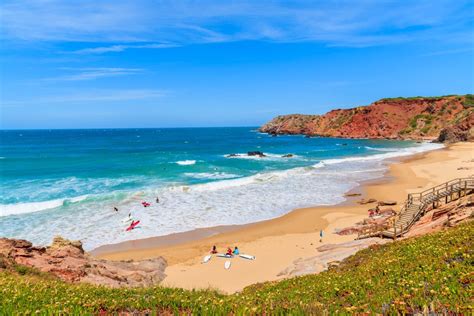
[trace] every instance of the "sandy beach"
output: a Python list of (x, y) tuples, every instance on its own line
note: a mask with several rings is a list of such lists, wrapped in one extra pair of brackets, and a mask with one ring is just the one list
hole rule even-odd
[[(141, 259), (162, 256), (169, 262), (165, 272), (167, 276), (162, 284), (166, 286), (186, 288), (214, 288), (226, 293), (238, 291), (251, 284), (288, 277), (288, 273), (282, 273), (295, 262), (318, 255), (317, 247), (330, 244), (338, 244), (354, 240), (355, 235), (340, 236), (334, 233), (335, 230), (350, 226), (367, 217), (367, 210), (375, 204), (360, 205), (355, 202), (362, 198), (373, 198), (379, 200), (394, 200), (398, 202), (394, 209), (398, 210), (405, 200), (408, 193), (421, 191), (426, 188), (460, 177), (474, 176), (474, 143), (458, 143), (448, 147), (391, 162), (384, 178), (367, 182), (349, 192), (361, 195), (351, 196), (342, 204), (326, 207), (312, 207), (295, 210), (279, 218), (247, 225), (203, 229), (187, 233), (128, 242), (116, 245), (104, 246), (91, 253), (100, 258), (116, 260)], [(228, 247), (238, 246), (241, 252), (256, 255), (256, 260), (247, 260), (239, 258), (231, 258), (232, 266), (228, 271), (223, 268), (225, 259), (214, 257), (206, 264), (201, 263), (202, 259), (209, 251), (214, 244), (221, 253)], [(319, 232), (322, 228), (324, 232), (323, 242), (319, 242)]]

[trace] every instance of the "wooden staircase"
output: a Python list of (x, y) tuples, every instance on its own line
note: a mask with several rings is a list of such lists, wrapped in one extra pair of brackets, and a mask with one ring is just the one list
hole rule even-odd
[(369, 230), (359, 233), (358, 239), (376, 236), (386, 237), (394, 239), (401, 236), (409, 230), (413, 224), (423, 216), (426, 212), (442, 203), (448, 203), (461, 197), (471, 193), (474, 191), (474, 178), (463, 178), (455, 179), (419, 193), (408, 194), (408, 197), (404, 205), (401, 210), (396, 216), (391, 226), (382, 228)]

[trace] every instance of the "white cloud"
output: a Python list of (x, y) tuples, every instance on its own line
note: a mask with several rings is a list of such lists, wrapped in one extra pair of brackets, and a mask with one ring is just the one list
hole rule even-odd
[(308, 1), (235, 1), (155, 1), (147, 0), (123, 1), (66, 1), (52, 0), (34, 1), (4, 1), (1, 6), (2, 26), (2, 37), (10, 40), (87, 42), (94, 43), (112, 43), (108, 46), (81, 49), (78, 53), (97, 53), (116, 52), (134, 48), (163, 48), (167, 45), (184, 45), (198, 43), (221, 42), (245, 40), (262, 40), (288, 42), (301, 41), (318, 41), (329, 45), (348, 46), (367, 46), (417, 40), (445, 40), (456, 39), (472, 42), (466, 35), (473, 17), (472, 3), (467, 0), (452, 1), (444, 0), (385, 1), (368, 0), (350, 1), (346, 0)]
[(137, 68), (109, 68), (102, 67), (98, 68), (61, 68), (66, 71), (73, 72), (75, 73), (71, 74), (52, 78), (47, 78), (44, 80), (61, 81), (77, 81), (92, 80), (100, 78), (109, 77), (115, 77), (117, 76), (132, 75), (141, 73), (145, 70)]
[(97, 47), (81, 49), (73, 52), (79, 54), (100, 54), (110, 52), (121, 52), (128, 49), (142, 49), (144, 48), (149, 49), (153, 49), (170, 48), (179, 46), (174, 44), (149, 44), (137, 45), (129, 44), (125, 45), (123, 44), (121, 45), (114, 45), (102, 47)]

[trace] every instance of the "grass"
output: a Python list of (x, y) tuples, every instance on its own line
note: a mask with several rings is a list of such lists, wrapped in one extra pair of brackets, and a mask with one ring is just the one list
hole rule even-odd
[(463, 102), (463, 105), (465, 108), (474, 107), (474, 95), (472, 94), (467, 94), (466, 93), (465, 98)]
[(421, 120), (423, 120), (425, 124), (425, 126), (427, 126), (431, 125), (433, 117), (432, 115), (428, 114), (419, 114), (415, 116), (410, 120), (409, 125), (412, 129), (416, 129), (418, 125), (418, 121)]
[(319, 274), (293, 278), (278, 282), (269, 282), (248, 287), (240, 293), (232, 295), (223, 295), (211, 290), (192, 291), (159, 287), (125, 289), (115, 289), (84, 284), (69, 284), (26, 271), (24, 276), (12, 271), (0, 272), (0, 314), (97, 314), (103, 312), (111, 314), (122, 312), (142, 312), (152, 314), (295, 314), (346, 314), (363, 313), (408, 314), (431, 311), (438, 313), (457, 313), (472, 314), (474, 310), (472, 298), (474, 294), (472, 287), (474, 280), (474, 221), (451, 229), (429, 235), (365, 249), (346, 259), (339, 267)]
[[(463, 96), (461, 95), (445, 95), (441, 96), (423, 96), (405, 97), (401, 97), (383, 98), (378, 101), (393, 101), (412, 100), (418, 100), (422, 99), (434, 101), (441, 100), (439, 99), (445, 98), (456, 97), (460, 98)], [(468, 96), (467, 94), (466, 97)]]

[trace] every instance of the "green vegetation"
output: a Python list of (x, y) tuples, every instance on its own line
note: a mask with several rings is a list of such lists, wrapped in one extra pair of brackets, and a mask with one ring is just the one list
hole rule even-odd
[(465, 108), (474, 107), (474, 95), (472, 94), (468, 94), (464, 96), (466, 97), (465, 98), (463, 102), (463, 105)]
[(423, 120), (425, 124), (425, 126), (427, 126), (431, 125), (433, 118), (433, 116), (429, 114), (419, 114), (415, 116), (410, 120), (409, 124), (412, 129), (416, 129), (418, 125), (418, 121), (421, 120)]
[(409, 314), (432, 311), (443, 314), (454, 313), (472, 314), (474, 310), (472, 298), (474, 294), (472, 286), (474, 279), (474, 221), (438, 233), (396, 242), (363, 250), (341, 263), (339, 267), (319, 274), (289, 279), (279, 282), (269, 282), (248, 287), (243, 292), (232, 295), (223, 295), (211, 290), (191, 291), (158, 287), (127, 289), (115, 289), (84, 284), (73, 285), (25, 271), (25, 275), (20, 275), (12, 271), (0, 272), (0, 312), (6, 314), (96, 314), (102, 311), (110, 313), (142, 311), (151, 314), (165, 313), (170, 314), (319, 314), (362, 313)]

